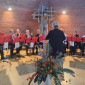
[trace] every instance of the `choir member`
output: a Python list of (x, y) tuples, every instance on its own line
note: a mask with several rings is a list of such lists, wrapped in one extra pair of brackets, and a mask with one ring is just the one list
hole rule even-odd
[[(21, 49), (22, 51), (22, 47), (23, 43), (21, 42), (18, 44), (20, 45), (19, 48), (16, 48), (16, 55), (17, 53), (19, 57), (20, 55), (19, 54)], [(16, 29), (15, 37), (16, 35), (16, 37), (20, 37), (21, 35), (21, 33), (19, 29)]]
[[(34, 53), (35, 43), (30, 43), (31, 46), (32, 44), (32, 55), (34, 55)], [(32, 40), (33, 37), (33, 33), (30, 34)]]
[(78, 35), (77, 31), (75, 31), (74, 34), (75, 37), (79, 37), (79, 33)]
[[(85, 42), (82, 42), (82, 56), (84, 56), (85, 54), (84, 55), (85, 46)], [(85, 34), (84, 36), (83, 34), (82, 39), (85, 38)]]
[(35, 42), (36, 46), (36, 54), (38, 54), (38, 48), (41, 46), (39, 45), (44, 45), (40, 42), (39, 41), (41, 35), (42, 37), (42, 34), (40, 34), (40, 30), (38, 28), (37, 32), (36, 37), (38, 37), (36, 44)]
[[(75, 50), (76, 53), (76, 49), (80, 48), (81, 50), (81, 43), (79, 42), (74, 42), (74, 46)], [(79, 37), (79, 33), (78, 35), (77, 31), (75, 31), (74, 34), (75, 37)]]
[(0, 44), (0, 49), (1, 59), (5, 59), (4, 58), (3, 46), (4, 45)]
[(19, 29), (17, 29), (15, 35), (17, 37), (21, 36), (21, 33)]
[(64, 45), (64, 50), (66, 54), (66, 48), (68, 48), (68, 43), (67, 38), (67, 34), (63, 34), (65, 35), (65, 40), (63, 41)]
[[(74, 45), (75, 42), (74, 41), (70, 41), (70, 51), (71, 55), (75, 55), (75, 43)], [(72, 34), (72, 36), (73, 36), (73, 35)]]
[[(29, 31), (30, 30), (26, 30), (26, 38), (31, 38)], [(27, 43), (26, 46), (26, 55), (28, 55), (28, 48), (30, 47), (30, 43)]]
[(14, 53), (13, 52), (15, 44), (14, 46), (13, 41), (15, 37), (14, 31), (11, 29), (10, 32), (10, 43), (9, 41), (10, 49), (10, 55), (12, 59), (14, 55)]

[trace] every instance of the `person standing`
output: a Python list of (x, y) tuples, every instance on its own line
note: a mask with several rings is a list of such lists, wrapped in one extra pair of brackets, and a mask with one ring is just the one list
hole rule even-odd
[(68, 44), (67, 37), (69, 35), (65, 34), (64, 33), (65, 37), (65, 40), (63, 41), (64, 47), (64, 51), (66, 54), (66, 48), (68, 48)]
[(14, 53), (13, 52), (15, 44), (14, 46), (13, 41), (15, 37), (14, 31), (11, 29), (10, 32), (10, 43), (9, 41), (10, 49), (10, 55), (12, 59), (14, 55)]
[[(75, 42), (75, 50), (78, 48), (82, 49), (81, 48), (81, 43), (79, 42)], [(77, 31), (75, 31), (74, 34), (75, 37), (79, 37), (79, 33), (78, 35)]]
[[(19, 57), (20, 55), (19, 54), (21, 49), (22, 51), (22, 47), (23, 43), (21, 41), (19, 44), (19, 48), (16, 48), (16, 55), (17, 53)], [(21, 35), (21, 33), (19, 29), (17, 29), (15, 35), (16, 37), (20, 37)]]
[[(28, 48), (30, 47), (30, 43), (27, 43), (26, 46), (26, 54), (28, 57)], [(26, 30), (26, 38), (31, 38), (30, 33), (29, 35), (29, 30)]]
[(21, 33), (19, 29), (16, 29), (15, 37), (16, 36), (17, 37), (21, 36)]
[[(74, 44), (75, 42), (74, 41), (70, 41), (70, 51), (71, 55), (75, 55), (75, 48)], [(73, 36), (74, 35), (70, 36), (73, 37)]]
[(52, 56), (56, 57), (60, 52), (64, 53), (64, 49), (63, 42), (65, 39), (65, 37), (64, 32), (58, 29), (59, 25), (59, 23), (55, 21), (52, 23), (54, 29), (50, 31), (49, 32), (47, 36), (46, 35), (46, 40), (49, 40), (49, 42), (52, 48)]
[(36, 48), (36, 54), (38, 54), (38, 50), (41, 44), (42, 45), (43, 45), (42, 42), (39, 42), (40, 36), (43, 36), (40, 34), (40, 30), (38, 28), (37, 32), (36, 37), (38, 37), (36, 44), (35, 42)]
[[(85, 55), (84, 52), (85, 46), (85, 42), (82, 42), (82, 56), (84, 56)], [(85, 37), (85, 35), (83, 35), (82, 38), (83, 40)]]
[(75, 31), (74, 34), (75, 37), (79, 37), (79, 33), (78, 35), (77, 31)]

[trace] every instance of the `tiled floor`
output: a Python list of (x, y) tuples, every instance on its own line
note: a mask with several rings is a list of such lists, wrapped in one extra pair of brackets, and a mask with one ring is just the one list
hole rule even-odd
[[(33, 61), (36, 61), (36, 58), (40, 58), (39, 59), (42, 57), (35, 55), (33, 56), (27, 56), (20, 58), (9, 59), (8, 62), (4, 62), (0, 61), (0, 85), (28, 85), (28, 83), (27, 78), (31, 76), (34, 72), (35, 65), (34, 67)], [(66, 58), (65, 56), (64, 67), (64, 68), (68, 68), (72, 69), (75, 73), (75, 77), (73, 77), (70, 75), (65, 73), (65, 81), (62, 82), (62, 85), (85, 85), (85, 58), (83, 57), (77, 57), (67, 56)], [(33, 81), (31, 85), (36, 85), (38, 84), (34, 84), (34, 83)], [(53, 82), (52, 80), (52, 85), (54, 85)], [(44, 85), (44, 83), (40, 84), (43, 85)]]

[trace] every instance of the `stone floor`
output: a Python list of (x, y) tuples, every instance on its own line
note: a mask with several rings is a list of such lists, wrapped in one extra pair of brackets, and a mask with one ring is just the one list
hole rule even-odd
[[(9, 59), (8, 62), (4, 62), (0, 60), (0, 85), (28, 85), (28, 83), (27, 78), (31, 76), (34, 72), (35, 67), (34, 65), (34, 61), (36, 61), (36, 58), (41, 59), (41, 57), (37, 55), (32, 55), (34, 56), (27, 56), (20, 58), (16, 57), (12, 59)], [(68, 68), (72, 69), (75, 73), (75, 77), (73, 77), (70, 75), (66, 73), (65, 74), (65, 81), (62, 82), (62, 85), (85, 85), (85, 58), (83, 57), (82, 57), (66, 56), (65, 59), (64, 64), (64, 68)], [(37, 84), (37, 83), (35, 84), (33, 81), (31, 85), (38, 85)], [(53, 81), (52, 80), (52, 85), (54, 85)], [(40, 84), (43, 85), (44, 85), (44, 83)]]

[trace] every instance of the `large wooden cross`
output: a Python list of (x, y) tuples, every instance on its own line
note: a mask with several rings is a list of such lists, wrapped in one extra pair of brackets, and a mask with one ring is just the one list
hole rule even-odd
[(37, 22), (41, 22), (39, 29), (40, 27), (40, 30), (41, 34), (45, 36), (47, 35), (48, 31), (48, 24), (52, 19), (53, 21), (53, 19), (55, 16), (55, 12), (53, 8), (51, 7), (49, 8), (45, 5), (40, 6), (37, 10), (36, 8), (35, 11), (33, 14), (33, 19), (35, 19), (39, 21)]

